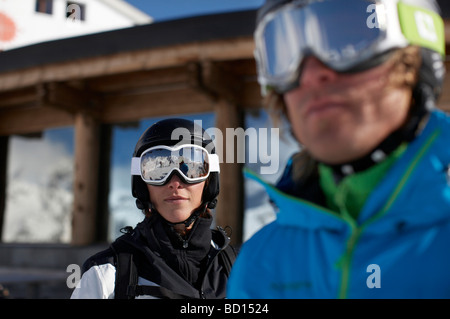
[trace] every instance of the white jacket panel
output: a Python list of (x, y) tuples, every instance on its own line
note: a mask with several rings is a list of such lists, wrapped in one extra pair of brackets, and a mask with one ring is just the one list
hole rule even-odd
[[(116, 270), (114, 266), (110, 264), (102, 264), (104, 265), (94, 266), (84, 273), (79, 283), (72, 293), (71, 299), (114, 299), (115, 280)], [(155, 283), (140, 277), (138, 279), (138, 285), (153, 286), (160, 286)], [(158, 299), (149, 295), (144, 295), (142, 296), (137, 296), (136, 299)]]
[(102, 265), (94, 266), (84, 273), (79, 283), (72, 293), (71, 299), (113, 299), (114, 297), (115, 278), (116, 270), (114, 266), (110, 264), (104, 264)]

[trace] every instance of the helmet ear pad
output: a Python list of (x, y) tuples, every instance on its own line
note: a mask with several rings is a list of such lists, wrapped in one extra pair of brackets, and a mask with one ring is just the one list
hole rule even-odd
[(132, 194), (136, 199), (136, 205), (139, 209), (143, 210), (147, 210), (150, 206), (150, 199), (149, 192), (147, 186), (147, 184), (142, 180), (140, 176), (138, 176), (134, 175), (133, 177), (132, 175)]
[(208, 202), (208, 208), (212, 209), (216, 207), (217, 201), (217, 197), (219, 193), (219, 173), (217, 172), (211, 172), (209, 177), (205, 184), (205, 186), (203, 190), (202, 201), (204, 203)]

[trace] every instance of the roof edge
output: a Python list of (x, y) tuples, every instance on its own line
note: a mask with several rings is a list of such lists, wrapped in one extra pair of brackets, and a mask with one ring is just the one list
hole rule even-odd
[(195, 42), (201, 42), (248, 36), (253, 36), (256, 16), (256, 10), (246, 10), (185, 18), (181, 19), (158, 22), (115, 30), (40, 43), (0, 52), (0, 73), (4, 73), (48, 64), (64, 62), (78, 59), (95, 57), (139, 50), (151, 49)]

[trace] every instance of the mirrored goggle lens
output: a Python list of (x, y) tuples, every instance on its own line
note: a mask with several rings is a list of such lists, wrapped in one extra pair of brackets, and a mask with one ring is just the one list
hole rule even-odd
[(329, 66), (337, 71), (344, 71), (359, 64), (362, 60), (370, 58), (366, 51), (384, 36), (384, 31), (377, 22), (385, 21), (385, 14), (380, 4), (375, 5), (374, 1), (354, 0), (329, 0), (314, 2), (304, 7), (289, 5), (267, 16), (260, 24), (255, 34), (256, 50), (260, 71), (264, 78), (265, 85), (275, 84), (279, 81), (291, 81), (302, 62), (304, 56), (311, 54), (316, 56)]
[(209, 174), (209, 163), (208, 154), (205, 149), (198, 147), (185, 147), (175, 150), (160, 148), (150, 149), (142, 154), (140, 161), (140, 170), (143, 180), (149, 183), (160, 183), (164, 182), (174, 169), (175, 170), (179, 171), (187, 182), (197, 182), (206, 179)]

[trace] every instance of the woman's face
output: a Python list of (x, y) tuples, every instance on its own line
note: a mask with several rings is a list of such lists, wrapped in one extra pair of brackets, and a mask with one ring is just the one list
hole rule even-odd
[(202, 202), (202, 197), (205, 181), (193, 184), (185, 184), (175, 173), (170, 180), (165, 185), (159, 186), (147, 185), (151, 200), (153, 204), (163, 218), (170, 222), (175, 223), (183, 222), (190, 216), (192, 212), (200, 206)]
[(406, 120), (411, 100), (411, 90), (404, 87), (393, 87), (389, 80), (390, 73), (394, 67), (393, 63), (387, 62), (379, 66), (363, 72), (348, 74), (337, 73), (324, 65), (314, 57), (310, 57), (305, 60), (299, 87), (284, 94), (284, 98), (290, 123), (295, 136), (315, 158), (326, 163), (338, 164), (354, 160), (366, 155), (385, 139), (388, 135), (401, 126)]

